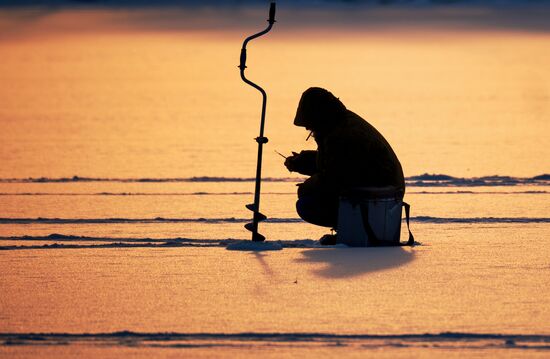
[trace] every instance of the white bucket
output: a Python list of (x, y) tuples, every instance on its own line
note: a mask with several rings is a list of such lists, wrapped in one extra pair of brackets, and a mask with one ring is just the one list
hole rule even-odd
[[(402, 200), (403, 192), (392, 187), (370, 188), (356, 188), (340, 197), (339, 206), (337, 232), (337, 242), (356, 247), (375, 246), (385, 246), (400, 245), (400, 238), (402, 215), (402, 209), (405, 204)], [(412, 244), (414, 240), (411, 233), (408, 244)]]

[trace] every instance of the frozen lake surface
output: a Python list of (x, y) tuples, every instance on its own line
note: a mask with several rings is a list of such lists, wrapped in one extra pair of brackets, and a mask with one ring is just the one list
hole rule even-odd
[[(269, 220), (260, 224), (260, 232), (283, 249), (275, 251), (227, 251), (226, 247), (250, 236), (243, 226), (251, 217), (244, 205), (252, 201), (260, 97), (240, 81), (236, 67), (241, 41), (251, 27), (210, 30), (129, 26), (114, 21), (151, 21), (152, 14), (64, 11), (32, 17), (0, 17), (0, 26), (9, 26), (0, 39), (0, 124), (0, 355), (12, 357), (239, 357), (458, 357), (547, 357), (550, 352), (550, 153), (549, 132), (550, 36), (544, 30), (490, 29), (375, 29), (303, 27), (286, 32), (284, 15), (270, 35), (249, 48), (249, 76), (265, 86), (269, 94), (262, 208)], [(302, 222), (294, 211), (296, 184), (304, 179), (288, 173), (273, 148), (284, 153), (315, 146), (292, 122), (300, 93), (310, 86), (327, 86), (352, 110), (365, 117), (386, 136), (402, 162), (407, 179), (406, 201), (412, 204), (411, 225), (418, 245), (400, 248), (323, 248), (316, 242), (328, 230)], [(235, 12), (249, 25), (252, 12)]]
[[(265, 208), (275, 219), (260, 226), (263, 233), (283, 247), (277, 251), (226, 251), (225, 246), (249, 238), (242, 225), (249, 220), (244, 210), (232, 218), (231, 205), (246, 203), (251, 194), (189, 194), (159, 193), (166, 184), (147, 184), (148, 194), (103, 195), (87, 194), (80, 184), (70, 183), (71, 194), (3, 195), (6, 218), (1, 219), (0, 257), (2, 302), (0, 343), (3, 353), (52, 357), (128, 355), (170, 357), (183, 349), (198, 357), (212, 355), (222, 349), (231, 355), (256, 356), (304, 355), (310, 357), (341, 355), (351, 357), (368, 353), (390, 357), (429, 356), (451, 355), (514, 356), (545, 356), (550, 348), (550, 301), (547, 289), (550, 285), (550, 253), (547, 185), (503, 187), (409, 187), (408, 200), (413, 203), (412, 228), (419, 245), (401, 248), (323, 248), (315, 241), (327, 231), (298, 220), (291, 207), (296, 195), (277, 191), (294, 188), (294, 182), (266, 183)], [(67, 183), (35, 186), (32, 190), (59, 191)], [(209, 188), (217, 190), (227, 184), (209, 182)], [(24, 207), (26, 220), (15, 214)]]

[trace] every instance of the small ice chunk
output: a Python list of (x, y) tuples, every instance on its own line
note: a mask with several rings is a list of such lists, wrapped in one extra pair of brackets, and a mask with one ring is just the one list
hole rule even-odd
[(248, 251), (259, 251), (278, 250), (282, 250), (282, 246), (279, 242), (267, 241), (262, 242), (247, 240), (249, 241), (239, 241), (231, 243), (226, 247), (227, 250)]

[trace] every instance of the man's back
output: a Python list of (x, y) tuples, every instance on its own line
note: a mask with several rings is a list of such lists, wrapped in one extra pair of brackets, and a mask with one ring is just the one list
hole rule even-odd
[(356, 114), (347, 110), (344, 119), (327, 133), (315, 136), (318, 146), (318, 159), (317, 163), (318, 171), (325, 184), (333, 187), (339, 192), (354, 187), (377, 187), (392, 186), (404, 190), (405, 186), (402, 168), (392, 148), (386, 140), (373, 126)]

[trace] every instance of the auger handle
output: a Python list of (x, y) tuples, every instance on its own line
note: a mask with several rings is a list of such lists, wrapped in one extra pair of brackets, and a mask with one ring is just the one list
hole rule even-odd
[(244, 70), (246, 68), (246, 64), (247, 54), (246, 48), (242, 48), (241, 50), (240, 57), (240, 64), (238, 67), (242, 70)]
[(270, 7), (269, 13), (269, 17), (268, 22), (271, 24), (273, 24), (275, 21), (276, 3), (275, 2), (271, 2)]

